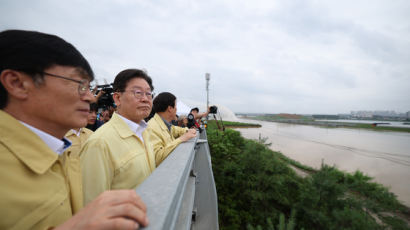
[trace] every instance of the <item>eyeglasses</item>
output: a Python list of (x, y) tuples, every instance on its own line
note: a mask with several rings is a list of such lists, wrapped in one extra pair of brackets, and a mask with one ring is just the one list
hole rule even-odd
[(53, 74), (48, 73), (46, 72), (42, 72), (43, 75), (46, 75), (54, 77), (63, 79), (68, 80), (75, 82), (79, 84), (78, 91), (78, 92), (80, 96), (84, 96), (88, 91), (91, 92), (90, 89), (90, 81), (85, 79), (81, 80), (77, 80), (66, 77)]
[(139, 99), (139, 100), (143, 98), (144, 96), (144, 95), (148, 98), (146, 99), (152, 100), (153, 96), (154, 98), (154, 93), (150, 92), (146, 92), (135, 90), (137, 91), (129, 90), (129, 92), (132, 92), (134, 94), (135, 98)]

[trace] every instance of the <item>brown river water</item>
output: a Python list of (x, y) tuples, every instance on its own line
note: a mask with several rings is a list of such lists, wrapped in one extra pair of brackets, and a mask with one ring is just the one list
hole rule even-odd
[(241, 122), (254, 123), (262, 124), (262, 128), (235, 129), (241, 132), (242, 136), (249, 139), (268, 138), (267, 142), (272, 144), (270, 148), (275, 151), (280, 151), (285, 155), (306, 165), (316, 168), (320, 168), (322, 161), (326, 164), (331, 165), (335, 165), (338, 169), (349, 172), (353, 172), (359, 170), (374, 178), (374, 181), (382, 184), (389, 188), (391, 192), (395, 193), (400, 201), (410, 207), (410, 133), (372, 131), (361, 129), (335, 128), (325, 128), (313, 126), (280, 123), (240, 119)]

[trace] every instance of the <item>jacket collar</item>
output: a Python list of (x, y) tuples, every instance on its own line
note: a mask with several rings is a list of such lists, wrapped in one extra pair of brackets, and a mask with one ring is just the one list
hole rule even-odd
[(169, 131), (168, 132), (170, 131), (167, 127), (163, 119), (156, 113), (153, 118), (158, 125), (159, 123), (160, 128), (165, 131)]
[(76, 134), (74, 130), (72, 129), (70, 129), (65, 135), (65, 137), (76, 136)]
[(0, 143), (10, 150), (10, 152), (16, 156), (20, 160), (29, 168), (33, 171), (38, 174), (42, 174), (46, 172), (55, 162), (58, 158), (58, 155), (54, 152), (44, 143), (42, 139), (12, 116), (0, 109), (0, 120), (2, 121), (0, 124)]
[(122, 138), (126, 138), (132, 136), (133, 136), (137, 137), (136, 133), (132, 130), (131, 129), (129, 125), (115, 112), (114, 112), (112, 117), (109, 122), (109, 124), (110, 122), (120, 136)]
[[(65, 134), (65, 137), (76, 136), (77, 136), (77, 132), (75, 130), (71, 129)], [(80, 132), (80, 137), (81, 135), (86, 133), (88, 129), (84, 127), (82, 128), (81, 128), (79, 132)]]

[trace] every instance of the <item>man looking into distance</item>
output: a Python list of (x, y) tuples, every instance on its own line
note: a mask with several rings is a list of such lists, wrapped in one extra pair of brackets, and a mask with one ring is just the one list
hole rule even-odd
[(150, 175), (155, 168), (155, 158), (153, 150), (148, 137), (145, 131), (147, 125), (143, 119), (150, 114), (152, 107), (152, 92), (153, 88), (151, 79), (144, 71), (137, 69), (127, 69), (119, 73), (115, 78), (113, 85), (114, 94), (113, 98), (117, 108), (110, 120), (98, 129), (89, 137), (80, 153), (83, 176), (84, 198), (84, 204), (87, 204), (101, 193), (107, 190), (126, 189), (134, 189), (146, 178)]
[(186, 141), (196, 136), (196, 130), (192, 129), (182, 128), (171, 124), (172, 120), (177, 120), (176, 114), (177, 110), (176, 103), (176, 97), (172, 94), (168, 92), (164, 92), (156, 96), (153, 102), (153, 109), (155, 113), (154, 117), (148, 122), (148, 126), (147, 131), (149, 133), (150, 141), (154, 148), (156, 165), (157, 166), (181, 143)]
[(64, 167), (79, 167), (79, 165), (72, 165), (63, 159), (63, 152), (71, 143), (63, 137), (68, 130), (83, 127), (87, 124), (90, 102), (93, 96), (89, 90), (89, 84), (93, 79), (93, 73), (87, 61), (73, 45), (56, 36), (32, 31), (10, 30), (0, 32), (0, 158), (0, 229), (134, 229), (148, 224), (145, 205), (133, 190), (114, 191), (105, 193), (80, 210), (75, 205), (83, 198), (76, 196), (81, 188), (81, 181), (71, 181), (64, 171)]

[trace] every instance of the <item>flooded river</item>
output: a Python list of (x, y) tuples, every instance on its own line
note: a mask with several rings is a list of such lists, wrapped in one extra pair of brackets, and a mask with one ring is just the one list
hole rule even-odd
[(338, 168), (345, 171), (352, 172), (359, 170), (374, 178), (375, 181), (389, 187), (391, 191), (397, 195), (399, 200), (410, 207), (410, 133), (388, 132), (379, 132), (360, 129), (334, 128), (324, 128), (312, 126), (269, 122), (239, 119), (242, 122), (262, 124), (262, 128), (237, 129), (245, 138), (254, 139), (258, 139), (260, 135), (268, 138), (268, 142), (272, 143), (271, 149), (280, 152), (293, 159), (315, 168), (319, 168), (323, 159), (324, 164), (334, 165)]

